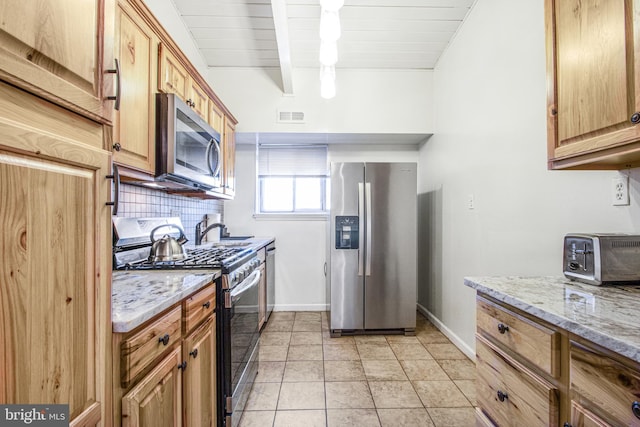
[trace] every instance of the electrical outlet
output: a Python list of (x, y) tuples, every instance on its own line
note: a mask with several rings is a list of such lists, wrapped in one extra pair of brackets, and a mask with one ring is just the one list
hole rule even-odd
[(469, 210), (473, 210), (475, 207), (474, 195), (469, 193), (467, 201), (467, 206)]
[(176, 209), (171, 209), (170, 212), (170, 217), (180, 217), (181, 215), (181, 214), (180, 210)]
[(629, 178), (625, 174), (620, 176), (612, 179), (612, 204), (615, 206), (626, 206), (630, 204), (629, 191), (628, 186), (629, 182)]

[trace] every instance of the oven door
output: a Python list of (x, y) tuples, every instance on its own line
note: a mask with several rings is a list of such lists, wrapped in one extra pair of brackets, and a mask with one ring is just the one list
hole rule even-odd
[(239, 422), (258, 370), (258, 306), (259, 296), (258, 287), (261, 277), (261, 270), (255, 270), (250, 276), (231, 290), (225, 290), (225, 308), (224, 313), (225, 321), (224, 334), (226, 335), (224, 352), (226, 353), (225, 362), (225, 388), (227, 419), (231, 415), (231, 425), (227, 422), (227, 427), (236, 426)]

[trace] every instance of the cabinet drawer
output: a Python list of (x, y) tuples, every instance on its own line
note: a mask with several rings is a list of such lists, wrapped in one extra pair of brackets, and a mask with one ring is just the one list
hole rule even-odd
[(556, 379), (560, 375), (559, 352), (559, 342), (560, 334), (556, 331), (544, 327), (488, 301), (481, 297), (477, 297), (477, 324), (478, 332), (503, 344)]
[(613, 427), (574, 401), (571, 401), (571, 427)]
[(477, 335), (477, 396), (478, 404), (489, 417), (500, 426), (545, 426), (558, 425), (558, 392), (552, 385), (538, 377), (516, 361), (503, 353), (479, 335)]
[(494, 425), (487, 417), (483, 412), (481, 408), (477, 407), (475, 409), (476, 421), (475, 426), (478, 427), (494, 427)]
[[(609, 415), (625, 426), (640, 426), (640, 419), (634, 413), (633, 405), (640, 406), (640, 374), (637, 370), (633, 370), (616, 361), (574, 342), (571, 342), (570, 357), (570, 379), (572, 391), (580, 395), (599, 408), (601, 412)], [(640, 412), (640, 407), (635, 411)]]
[(201, 290), (185, 300), (184, 303), (184, 313), (185, 333), (189, 332), (206, 318), (214, 312), (215, 306), (215, 287), (212, 285), (206, 288)]
[(121, 347), (121, 377), (122, 387), (126, 388), (150, 363), (167, 350), (176, 342), (180, 342), (181, 338), (181, 312), (180, 307), (176, 307), (168, 313), (122, 342)]

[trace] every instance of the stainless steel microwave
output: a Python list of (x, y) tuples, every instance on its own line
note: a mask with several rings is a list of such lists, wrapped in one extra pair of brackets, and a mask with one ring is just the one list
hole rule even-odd
[(175, 94), (156, 94), (156, 181), (162, 181), (165, 188), (206, 190), (219, 191), (222, 185), (221, 174), (223, 157), (220, 142), (220, 134), (215, 130)]

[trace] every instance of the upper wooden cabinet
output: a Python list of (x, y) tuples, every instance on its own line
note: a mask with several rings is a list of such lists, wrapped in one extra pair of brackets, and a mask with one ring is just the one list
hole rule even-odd
[(218, 132), (222, 136), (224, 133), (224, 114), (222, 110), (214, 101), (209, 103), (209, 114), (208, 121), (212, 128)]
[(104, 204), (109, 198), (110, 182), (104, 178), (110, 172), (111, 154), (101, 148), (105, 127), (9, 85), (0, 83), (0, 224), (3, 231), (0, 237), (0, 350), (0, 404), (68, 404), (71, 425), (111, 425), (110, 391), (111, 272), (110, 255), (111, 209)]
[(227, 118), (225, 120), (223, 143), (223, 154), (224, 158), (223, 169), (223, 180), (224, 194), (231, 198), (233, 198), (235, 194), (235, 123)]
[(118, 1), (116, 16), (116, 56), (119, 60), (121, 92), (120, 110), (117, 112), (113, 136), (113, 158), (116, 163), (153, 175), (155, 173), (155, 76), (157, 72), (157, 63), (156, 56), (158, 41), (157, 37), (138, 11), (125, 0)]
[(190, 93), (189, 76), (185, 68), (169, 50), (166, 44), (160, 43), (159, 48), (159, 69), (158, 90), (167, 93), (174, 93), (180, 97), (183, 101), (186, 101)]
[(115, 69), (112, 50), (113, 16), (113, 0), (73, 0), (40, 2), (19, 0), (3, 0), (0, 4), (0, 78), (101, 123), (111, 123), (115, 103), (105, 98), (115, 94), (115, 74), (105, 74), (105, 69)]
[(167, 93), (174, 93), (198, 113), (203, 119), (208, 121), (209, 117), (209, 107), (210, 101), (206, 92), (198, 82), (188, 73), (186, 69), (166, 45), (161, 43), (159, 47), (159, 66), (160, 70), (158, 84), (158, 90)]
[(640, 165), (640, 69), (640, 2), (629, 0), (545, 0), (547, 65), (548, 133), (548, 155), (550, 168), (618, 169)]
[(208, 96), (204, 90), (193, 78), (190, 82), (190, 89), (189, 96), (187, 101), (191, 106), (204, 120), (208, 120), (209, 106), (209, 100)]

